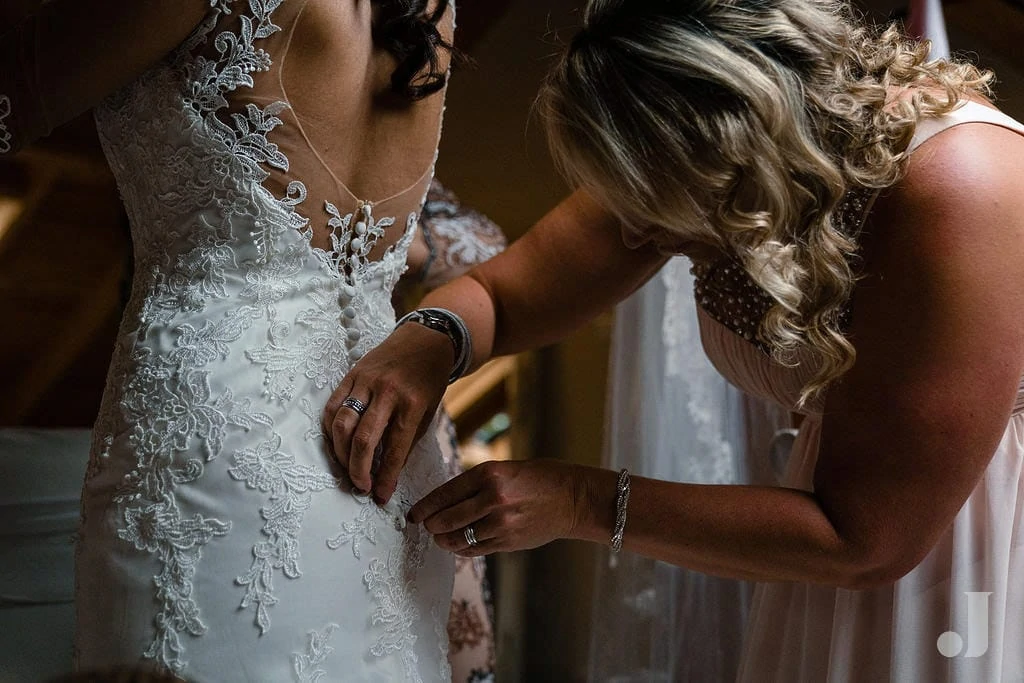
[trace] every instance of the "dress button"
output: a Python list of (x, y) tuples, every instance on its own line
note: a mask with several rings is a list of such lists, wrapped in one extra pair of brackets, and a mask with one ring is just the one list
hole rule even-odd
[(357, 329), (349, 329), (347, 332), (347, 336), (350, 341), (354, 342), (358, 341), (361, 337), (361, 331)]
[(347, 306), (343, 311), (344, 316), (349, 319), (354, 319), (356, 316), (356, 310), (351, 306)]

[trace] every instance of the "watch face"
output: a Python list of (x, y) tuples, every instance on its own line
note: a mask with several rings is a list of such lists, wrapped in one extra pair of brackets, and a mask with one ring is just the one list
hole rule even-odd
[(444, 317), (431, 313), (424, 313), (424, 320), (431, 326), (438, 327), (447, 330), (449, 326), (447, 321)]

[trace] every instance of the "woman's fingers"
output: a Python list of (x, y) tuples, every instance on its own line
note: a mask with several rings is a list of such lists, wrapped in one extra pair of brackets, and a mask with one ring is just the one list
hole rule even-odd
[(435, 535), (441, 535), (459, 532), (466, 527), (480, 520), (490, 512), (490, 507), (486, 503), (483, 496), (478, 494), (471, 496), (440, 511), (425, 520), (424, 527), (431, 533)]
[(348, 420), (350, 429), (358, 420), (358, 413), (349, 408), (343, 408), (342, 404), (344, 400), (352, 395), (354, 380), (350, 373), (342, 381), (332, 394), (325, 406), (322, 418), (322, 427), (324, 433), (331, 443), (332, 450), (336, 458), (343, 467), (347, 469), (348, 453), (348, 441), (336, 438), (341, 434), (346, 433), (344, 424), (335, 424), (339, 421), (343, 423)]
[(372, 491), (378, 504), (387, 504), (396, 489), (400, 473), (419, 434), (421, 422), (430, 422), (411, 400), (396, 401), (397, 392), (393, 391), (365, 388), (360, 383), (356, 383), (348, 396), (341, 395), (344, 383), (330, 400), (325, 411), (325, 422), (329, 421), (329, 434), (336, 459), (347, 472), (354, 486), (362, 491)]
[(421, 523), (442, 511), (452, 507), (463, 501), (472, 497), (479, 491), (479, 471), (481, 465), (457, 476), (430, 492), (412, 507), (407, 515), (408, 521), (415, 524)]
[(428, 408), (423, 408), (428, 404), (424, 401), (419, 401), (409, 396), (405, 396), (397, 402), (388, 431), (380, 466), (374, 477), (374, 495), (379, 503), (384, 504), (388, 502), (396, 490), (400, 474), (406, 463), (413, 447), (423, 436), (429, 428), (437, 411), (437, 402)]
[(380, 451), (385, 432), (392, 417), (393, 406), (388, 396), (379, 394), (370, 396), (364, 413), (359, 418), (351, 432), (348, 461), (348, 474), (354, 486), (363, 491), (369, 491), (374, 487), (373, 476), (374, 458)]
[(360, 491), (369, 492), (374, 484), (371, 479), (374, 457), (378, 454), (384, 433), (391, 419), (393, 407), (388, 395), (382, 392), (375, 392), (348, 376), (330, 398), (324, 411), (325, 432), (330, 438), (335, 458), (347, 473), (354, 487)]
[(348, 473), (353, 485), (362, 491), (372, 491), (378, 504), (385, 504), (392, 496), (412, 446), (428, 425), (446, 387), (451, 361), (451, 344), (445, 335), (418, 325), (402, 325), (352, 367), (324, 407), (324, 427), (337, 461)]
[(394, 411), (388, 431), (378, 469), (374, 476), (373, 489), (375, 500), (380, 504), (385, 504), (389, 501), (397, 487), (399, 476), (406, 462), (417, 435), (415, 417), (408, 417), (408, 407), (404, 412)]
[[(490, 516), (486, 516), (464, 525), (455, 530), (435, 535), (435, 541), (439, 547), (454, 553), (465, 556), (484, 555), (501, 549), (503, 530), (499, 524)], [(475, 543), (470, 543), (471, 538)]]
[(503, 540), (508, 535), (511, 525), (511, 516), (507, 510), (502, 509), (501, 482), (502, 466), (497, 463), (484, 463), (446, 483), (426, 496), (410, 510), (409, 519), (415, 523), (422, 521), (425, 529), (433, 535), (438, 546), (451, 552), (467, 557), (484, 555), (504, 549)]
[(532, 461), (496, 462), (483, 463), (429, 493), (411, 509), (408, 518), (413, 523), (424, 523), (425, 529), (433, 534), (439, 546), (457, 554), (468, 557), (497, 552), (531, 549), (571, 534), (576, 514), (579, 466), (544, 459)]

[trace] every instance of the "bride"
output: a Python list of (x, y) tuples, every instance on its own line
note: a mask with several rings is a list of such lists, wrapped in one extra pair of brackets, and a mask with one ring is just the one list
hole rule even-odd
[[(449, 681), (446, 628), (454, 562), (420, 527), (404, 522), (409, 506), (445, 478), (437, 439), (425, 438), (388, 505), (380, 506), (353, 486), (333, 460), (320, 420), (327, 400), (353, 362), (386, 337), (395, 323), (390, 293), (402, 271), (436, 158), (454, 19), (449, 1), (171, 0), (137, 3), (52, 1), (39, 7), (0, 39), (0, 153), (10, 153), (94, 105), (100, 136), (131, 219), (137, 264), (132, 297), (123, 320), (98, 421), (84, 491), (77, 565), (77, 666), (84, 669), (139, 663), (198, 681), (268, 680)], [(358, 400), (345, 406), (356, 418), (367, 408)], [(410, 443), (386, 443), (383, 456)]]

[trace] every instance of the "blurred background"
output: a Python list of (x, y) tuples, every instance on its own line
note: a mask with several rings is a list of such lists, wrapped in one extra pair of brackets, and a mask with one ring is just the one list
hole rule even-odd
[[(91, 116), (86, 114), (12, 160), (0, 161), (0, 312), (7, 328), (0, 333), (0, 412), (0, 450), (0, 584), (25, 571), (18, 539), (4, 538), (12, 516), (29, 495), (25, 482), (11, 481), (3, 457), (20, 448), (17, 428), (88, 430), (96, 412), (128, 282), (130, 251), (127, 225), (112, 178), (99, 149)], [(567, 192), (550, 164), (540, 124), (532, 114), (533, 98), (552, 57), (577, 21), (579, 0), (460, 0), (459, 39), (473, 61), (454, 70), (437, 175), (468, 205), (487, 213), (514, 240)], [(486, 371), (453, 387), (448, 403), (472, 461), (495, 457), (555, 457), (590, 464), (600, 464), (607, 359), (612, 317), (610, 313), (563, 343), (536, 353), (492, 364)], [(580, 681), (586, 679), (594, 566), (605, 557), (605, 550), (564, 541), (534, 551), (501, 557), (490, 563), (497, 610), (498, 681)], [(996, 72), (997, 105), (1012, 116), (1024, 121), (1024, 3), (1020, 0), (956, 0), (943, 4), (952, 51)], [(0, 595), (0, 637), (11, 645), (21, 605)], [(902, 19), (906, 4), (873, 0), (860, 5), (872, 20)], [(46, 459), (39, 476), (66, 476), (61, 463)], [(0, 26), (13, 5), (0, 5)]]

